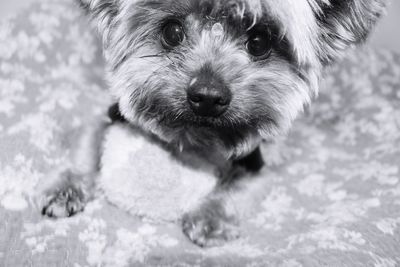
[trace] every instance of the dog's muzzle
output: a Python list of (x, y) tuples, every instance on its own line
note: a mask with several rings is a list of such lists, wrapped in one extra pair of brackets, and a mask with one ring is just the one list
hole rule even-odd
[(197, 116), (206, 117), (218, 117), (225, 113), (229, 106), (232, 99), (232, 95), (230, 90), (223, 80), (214, 73), (208, 66), (202, 68), (199, 72), (191, 81), (188, 88), (187, 93), (187, 100), (192, 110)]

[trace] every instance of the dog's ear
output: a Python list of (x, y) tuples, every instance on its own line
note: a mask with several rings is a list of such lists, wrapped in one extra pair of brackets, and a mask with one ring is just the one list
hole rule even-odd
[(115, 19), (119, 12), (120, 7), (120, 0), (76, 0), (81, 7), (89, 16), (94, 23), (97, 28), (99, 32), (103, 37), (103, 42), (108, 38), (111, 27), (115, 23)]
[(344, 51), (350, 47), (358, 44), (364, 42), (367, 38), (371, 30), (381, 15), (385, 12), (385, 8), (388, 0), (312, 0), (321, 2), (318, 18), (318, 21), (320, 25), (320, 58), (324, 65), (328, 64), (334, 60), (341, 57)]

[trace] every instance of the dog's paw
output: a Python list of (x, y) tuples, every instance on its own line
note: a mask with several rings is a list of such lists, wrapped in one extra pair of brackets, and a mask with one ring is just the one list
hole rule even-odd
[(236, 222), (232, 217), (226, 216), (224, 212), (220, 209), (224, 209), (219, 205), (211, 204), (202, 207), (198, 210), (185, 214), (182, 219), (182, 229), (185, 235), (194, 243), (199, 246), (204, 247), (220, 246), (227, 242), (239, 238), (239, 230)]
[(46, 200), (43, 206), (42, 211), (42, 215), (47, 216), (51, 218), (61, 218), (70, 217), (74, 215), (79, 212), (83, 211), (85, 205), (84, 196), (82, 191), (72, 184), (66, 184), (61, 188), (57, 190), (48, 192), (46, 196)]

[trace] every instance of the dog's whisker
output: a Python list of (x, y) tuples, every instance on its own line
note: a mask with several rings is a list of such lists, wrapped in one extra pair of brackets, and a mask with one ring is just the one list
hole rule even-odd
[(161, 57), (165, 55), (163, 54), (159, 53), (161, 54), (147, 55), (146, 55), (138, 57), (136, 58), (142, 58), (140, 59), (146, 58)]

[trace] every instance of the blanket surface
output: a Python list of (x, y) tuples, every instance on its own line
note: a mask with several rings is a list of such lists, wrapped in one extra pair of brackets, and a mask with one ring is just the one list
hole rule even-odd
[(172, 223), (158, 224), (138, 219), (111, 205), (101, 198), (89, 204), (84, 212), (72, 218), (54, 221), (41, 217), (39, 209), (32, 204), (35, 186), (46, 178), (49, 172), (66, 164), (69, 152), (68, 135), (91, 117), (101, 114), (110, 102), (104, 80), (104, 69), (98, 40), (79, 10), (70, 0), (57, 0), (38, 3), (15, 16), (1, 21), (0, 26), (0, 266), (258, 266), (400, 266), (400, 55), (387, 51), (360, 50), (352, 52), (348, 57), (327, 72), (318, 99), (295, 124), (289, 136), (277, 146), (262, 147), (268, 165), (261, 174), (269, 181), (261, 207), (254, 216), (243, 222), (241, 238), (222, 247), (201, 249), (188, 242), (177, 225)]

